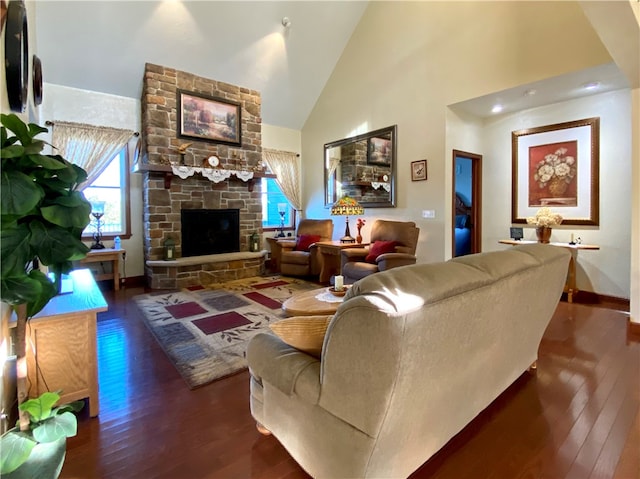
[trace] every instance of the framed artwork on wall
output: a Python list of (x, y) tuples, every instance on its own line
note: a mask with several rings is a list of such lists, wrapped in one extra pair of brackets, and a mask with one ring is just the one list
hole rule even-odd
[(421, 160), (411, 162), (411, 181), (418, 181), (427, 180), (427, 159)]
[(386, 138), (372, 137), (368, 138), (367, 147), (367, 163), (372, 165), (389, 166), (391, 165), (392, 151), (392, 141)]
[(588, 118), (580, 120), (520, 130), (512, 132), (512, 223), (526, 223), (526, 218), (534, 215), (541, 206), (548, 206), (563, 217), (562, 224), (575, 225), (599, 225), (599, 118)]
[(181, 90), (177, 90), (177, 111), (178, 129), (177, 136), (181, 138), (190, 138), (237, 146), (241, 146), (241, 109), (239, 103), (228, 100)]

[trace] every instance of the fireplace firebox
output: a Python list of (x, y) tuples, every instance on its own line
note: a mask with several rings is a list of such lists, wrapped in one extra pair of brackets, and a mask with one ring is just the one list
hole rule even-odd
[(182, 256), (185, 257), (236, 252), (240, 251), (240, 209), (181, 209), (181, 218)]

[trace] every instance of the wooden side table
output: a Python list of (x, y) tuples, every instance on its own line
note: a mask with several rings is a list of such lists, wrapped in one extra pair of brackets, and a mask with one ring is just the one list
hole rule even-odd
[(114, 284), (114, 288), (116, 291), (120, 289), (120, 257), (124, 258), (127, 252), (123, 249), (105, 248), (106, 249), (90, 250), (86, 257), (80, 261), (81, 264), (85, 264), (97, 262), (112, 262), (112, 269), (111, 273), (102, 273), (95, 276), (95, 281), (100, 281), (109, 279), (113, 279)]
[(332, 241), (328, 242), (317, 242), (316, 244), (319, 250), (322, 263), (319, 278), (320, 283), (329, 283), (330, 279), (333, 275), (340, 274), (341, 270), (341, 252), (343, 249), (358, 248), (363, 248), (369, 245), (369, 243), (342, 243), (339, 241)]
[[(93, 418), (99, 414), (98, 376), (97, 365), (96, 333), (97, 312), (107, 311), (107, 305), (89, 269), (73, 270), (70, 274), (73, 285), (73, 292), (56, 296), (36, 315), (31, 319), (27, 328), (27, 371), (30, 387), (30, 397), (34, 398), (47, 391), (61, 390), (61, 404), (89, 397), (89, 413)], [(15, 315), (10, 322), (10, 328), (16, 327)]]
[[(567, 279), (565, 284), (564, 291), (567, 295), (567, 300), (569, 303), (573, 303), (573, 296), (579, 291), (576, 285), (576, 268), (577, 254), (578, 250), (598, 250), (601, 248), (597, 245), (560, 243), (558, 242), (552, 242), (548, 245), (562, 247), (570, 250), (571, 254), (571, 258), (569, 263)], [(502, 244), (514, 245), (527, 244), (534, 244), (538, 241), (522, 240), (499, 240), (498, 242)]]
[(281, 246), (278, 244), (278, 240), (286, 238), (270, 237), (266, 237), (267, 241), (270, 247), (270, 252), (271, 270), (275, 273), (279, 273), (280, 271)]

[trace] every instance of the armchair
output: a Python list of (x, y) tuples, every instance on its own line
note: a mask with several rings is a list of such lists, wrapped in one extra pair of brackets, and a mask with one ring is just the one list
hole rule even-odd
[(306, 276), (319, 274), (321, 267), (321, 258), (315, 243), (319, 241), (331, 241), (333, 233), (333, 223), (331, 219), (322, 220), (304, 219), (300, 221), (296, 234), (296, 239), (284, 239), (277, 241), (278, 245), (281, 249), (280, 258), (280, 269), (282, 274), (296, 276)]
[(371, 245), (368, 249), (358, 248), (346, 249), (341, 252), (341, 268), (345, 283), (350, 284), (371, 274), (397, 267), (416, 263), (415, 253), (419, 234), (419, 230), (413, 222), (402, 222), (382, 220), (377, 220), (372, 225), (370, 241)]

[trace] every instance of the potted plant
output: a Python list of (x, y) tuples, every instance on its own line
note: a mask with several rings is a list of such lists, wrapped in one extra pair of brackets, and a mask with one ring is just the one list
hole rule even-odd
[(78, 401), (58, 407), (54, 407), (60, 397), (57, 392), (45, 392), (38, 398), (28, 400), (19, 405), (19, 409), (28, 413), (30, 422), (28, 430), (22, 431), (17, 427), (6, 432), (0, 439), (0, 476), (6, 479), (21, 478), (43, 478), (58, 477), (62, 467), (66, 451), (66, 438), (75, 436), (77, 429), (77, 420), (73, 412), (79, 411), (84, 405), (83, 401)]
[[(15, 351), (17, 362), (17, 388), (18, 404), (22, 404), (27, 398), (25, 333), (27, 320), (39, 312), (58, 292), (62, 276), (73, 269), (72, 261), (82, 259), (90, 249), (81, 241), (81, 233), (90, 221), (91, 206), (77, 186), (87, 179), (87, 174), (83, 169), (59, 156), (41, 154), (46, 142), (34, 137), (49, 130), (32, 123), (26, 124), (14, 114), (1, 114), (0, 119), (0, 154), (1, 162), (0, 185), (0, 300), (8, 304), (16, 312)], [(19, 408), (19, 430), (26, 431), (30, 429), (29, 409)], [(45, 265), (54, 276), (53, 281), (36, 266)]]

